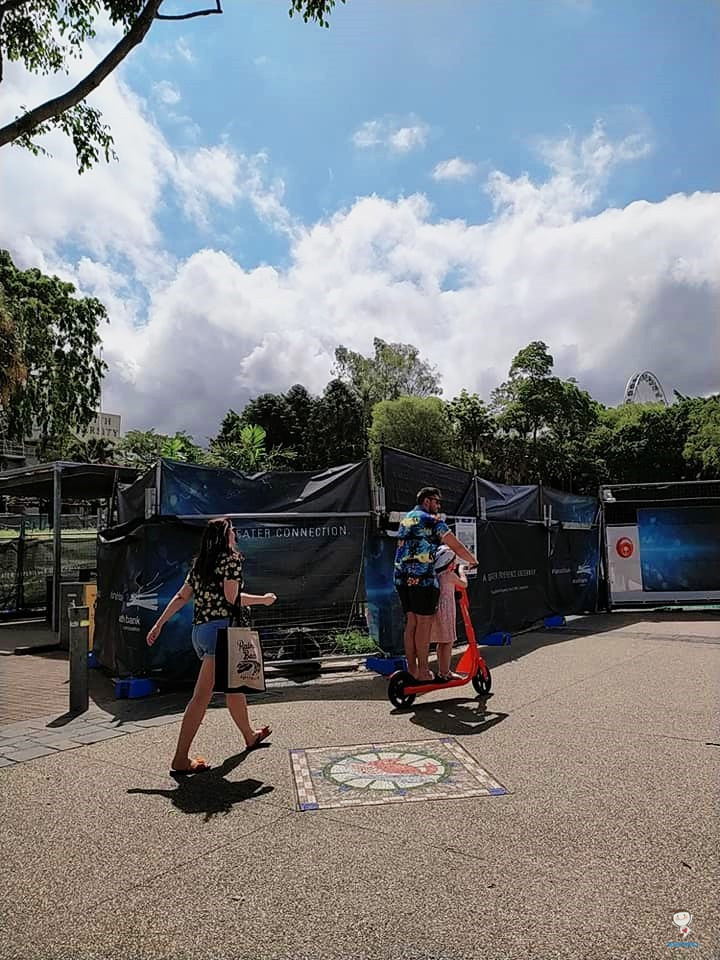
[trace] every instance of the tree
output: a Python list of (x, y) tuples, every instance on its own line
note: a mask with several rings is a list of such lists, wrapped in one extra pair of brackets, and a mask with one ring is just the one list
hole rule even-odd
[(448, 403), (448, 413), (453, 427), (458, 465), (471, 472), (478, 473), (488, 464), (489, 454), (496, 429), (496, 423), (485, 402), (481, 400), (477, 394), (469, 394), (466, 390), (462, 390), (460, 395)]
[(379, 470), (381, 445), (391, 446), (425, 457), (446, 463), (451, 461), (453, 447), (452, 426), (447, 406), (440, 398), (401, 397), (395, 400), (385, 400), (376, 405), (373, 411), (369, 437), (371, 454), (375, 467)]
[[(99, 111), (86, 103), (87, 98), (122, 62), (135, 47), (142, 43), (156, 20), (179, 21), (223, 12), (221, 0), (207, 0), (209, 6), (179, 14), (161, 13), (163, 0), (0, 0), (0, 83), (3, 78), (3, 64), (5, 60), (20, 62), (29, 72), (37, 74), (55, 74), (67, 71), (70, 60), (81, 57), (84, 43), (95, 36), (98, 23), (103, 17), (122, 30), (122, 36), (104, 58), (76, 84), (62, 94), (27, 110), (23, 106), (17, 118), (0, 129), (0, 146), (15, 143), (36, 153), (45, 152), (33, 139), (53, 129), (59, 129), (74, 141), (79, 172), (87, 170), (103, 155), (107, 161), (114, 156), (112, 136)], [(291, 0), (289, 14), (300, 14), (305, 22), (313, 21), (325, 27), (336, 0)]]
[(106, 367), (95, 351), (100, 342), (98, 326), (108, 318), (104, 306), (95, 298), (76, 298), (74, 285), (46, 276), (36, 269), (23, 271), (16, 268), (6, 250), (0, 253), (0, 289), (3, 293), (5, 309), (1, 315), (4, 329), (9, 330), (8, 341), (3, 336), (3, 364), (0, 391), (4, 429), (9, 439), (21, 440), (34, 432), (35, 425), (39, 426), (41, 450), (52, 436), (62, 437), (87, 426), (96, 414), (100, 396), (101, 378)]
[(204, 452), (185, 431), (178, 431), (172, 436), (156, 433), (154, 428), (146, 431), (134, 430), (129, 431), (116, 443), (114, 452), (115, 462), (143, 470), (150, 469), (161, 457), (190, 463), (203, 463), (205, 458)]
[(8, 409), (11, 399), (17, 391), (21, 389), (27, 377), (27, 371), (23, 359), (19, 333), (17, 326), (7, 305), (4, 292), (0, 286), (0, 414)]
[(367, 432), (370, 426), (373, 408), (378, 402), (397, 399), (402, 396), (428, 397), (441, 393), (440, 377), (436, 369), (419, 357), (419, 349), (410, 344), (388, 343), (379, 338), (374, 338), (374, 357), (368, 357), (348, 349), (342, 345), (336, 347), (334, 373), (338, 378), (351, 386), (361, 401), (363, 412), (363, 432)]
[(587, 437), (596, 424), (600, 407), (587, 392), (580, 389), (574, 379), (563, 380), (552, 373), (554, 360), (543, 341), (534, 341), (515, 355), (510, 368), (509, 379), (493, 392), (492, 403), (500, 430), (496, 446), (496, 464), (507, 482), (542, 482), (572, 489), (574, 475), (587, 472), (584, 449)]
[(117, 462), (116, 443), (112, 438), (92, 436), (84, 436), (73, 432), (61, 438), (50, 438), (45, 451), (45, 456), (48, 461), (60, 460), (81, 463), (93, 463), (112, 464)]
[(702, 400), (690, 401), (691, 407), (689, 412), (688, 433), (683, 453), (684, 458), (696, 479), (720, 479), (720, 394)]
[(266, 443), (266, 432), (260, 425), (244, 424), (239, 426), (230, 439), (224, 440), (217, 438), (211, 442), (210, 449), (203, 459), (207, 465), (238, 470), (243, 472), (252, 473), (286, 468), (295, 456), (294, 452), (276, 448), (268, 449)]
[(688, 432), (688, 409), (679, 403), (666, 408), (663, 404), (624, 404), (617, 407), (604, 410), (600, 413), (598, 425), (588, 438), (587, 451), (602, 464), (601, 478), (602, 482), (634, 483), (681, 480), (688, 479), (691, 474), (684, 455)]
[(359, 398), (347, 384), (336, 379), (329, 382), (320, 398), (315, 403), (309, 427), (309, 444), (308, 457), (312, 468), (321, 468), (360, 460), (367, 456), (367, 435), (363, 429), (363, 411)]

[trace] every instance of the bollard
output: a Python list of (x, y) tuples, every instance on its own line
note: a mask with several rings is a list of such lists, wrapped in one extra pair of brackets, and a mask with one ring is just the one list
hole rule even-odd
[(87, 712), (89, 705), (88, 646), (89, 630), (89, 608), (85, 606), (69, 606), (68, 611), (70, 624), (69, 643), (69, 681), (70, 701), (69, 705), (70, 713), (77, 714)]

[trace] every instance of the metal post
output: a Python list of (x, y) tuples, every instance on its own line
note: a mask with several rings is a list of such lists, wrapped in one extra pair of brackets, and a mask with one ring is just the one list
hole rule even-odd
[(478, 487), (478, 479), (476, 475), (473, 475), (474, 502), (475, 500), (475, 514), (476, 520), (480, 515), (479, 492)]
[(62, 565), (62, 541), (61, 518), (62, 494), (62, 465), (56, 462), (53, 466), (53, 587), (52, 594), (53, 598), (52, 627), (53, 632), (60, 633), (60, 589)]
[(162, 459), (159, 459), (156, 464), (155, 489), (155, 513), (159, 515), (162, 513), (162, 499), (161, 501), (162, 492), (161, 488), (162, 482)]
[(24, 580), (25, 558), (26, 536), (26, 520), (24, 514), (21, 518), (18, 545), (16, 565), (16, 594), (15, 603), (16, 611), (19, 615), (25, 609), (24, 592)]
[(87, 712), (89, 705), (89, 681), (88, 658), (89, 636), (89, 608), (85, 606), (69, 606), (68, 611), (70, 622), (69, 655), (69, 708), (72, 715)]

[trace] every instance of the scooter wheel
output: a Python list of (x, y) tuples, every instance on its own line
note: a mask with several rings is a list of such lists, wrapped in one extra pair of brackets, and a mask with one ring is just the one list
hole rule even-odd
[(472, 679), (472, 684), (476, 692), (481, 696), (489, 694), (492, 686), (492, 679), (489, 669), (487, 677), (479, 669)]
[(388, 690), (388, 696), (390, 701), (396, 708), (401, 709), (410, 707), (416, 698), (414, 694), (404, 694), (405, 687), (410, 675), (404, 672), (398, 672), (390, 678)]

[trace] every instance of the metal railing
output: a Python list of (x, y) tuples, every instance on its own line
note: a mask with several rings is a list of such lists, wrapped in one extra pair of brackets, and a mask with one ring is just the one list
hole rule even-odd
[(9, 441), (4, 438), (0, 438), (0, 456), (11, 458), (25, 459), (26, 455), (26, 450), (24, 442), (17, 442)]

